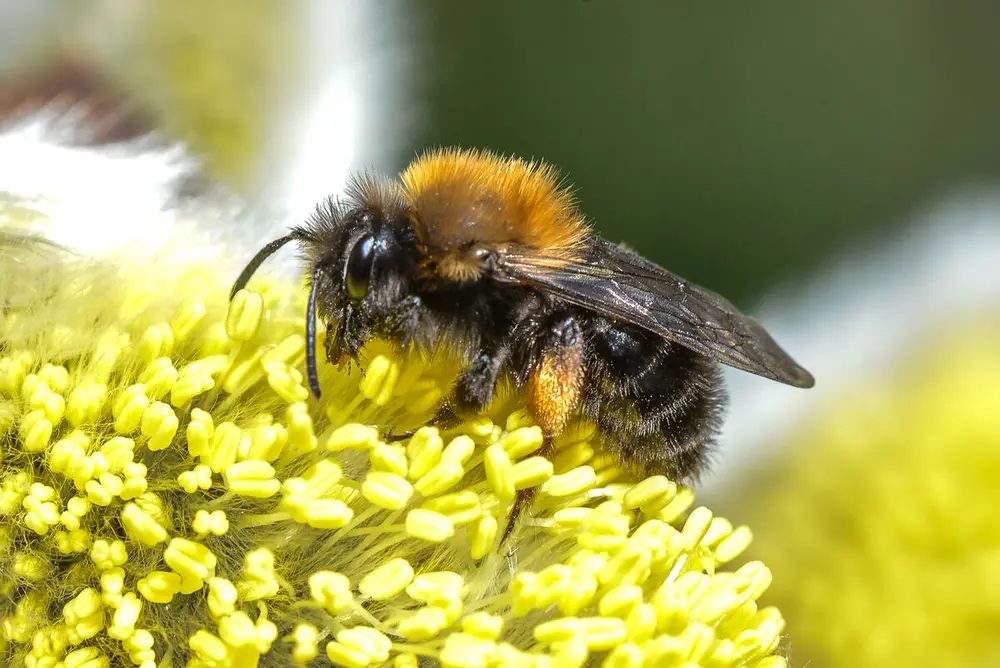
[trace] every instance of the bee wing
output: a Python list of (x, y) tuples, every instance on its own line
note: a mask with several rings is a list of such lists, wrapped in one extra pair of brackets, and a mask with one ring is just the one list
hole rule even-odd
[(723, 297), (668, 272), (627, 249), (595, 237), (585, 260), (578, 262), (527, 254), (506, 254), (501, 261), (507, 280), (522, 284), (528, 284), (576, 305), (649, 331), (727, 365), (793, 386), (806, 388), (814, 385), (814, 378), (784, 351), (755, 319), (741, 313)]

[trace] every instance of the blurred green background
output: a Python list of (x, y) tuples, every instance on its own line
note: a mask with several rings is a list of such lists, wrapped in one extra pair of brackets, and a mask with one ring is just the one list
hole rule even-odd
[(817, 267), (830, 256), (905, 223), (908, 214), (951, 187), (971, 181), (993, 180), (1000, 170), (1000, 3), (940, 0), (874, 0), (815, 4), (792, 1), (707, 3), (603, 0), (542, 2), (466, 3), (444, 0), (419, 4), (418, 48), (423, 51), (418, 103), (426, 105), (425, 122), (398, 160), (402, 165), (416, 148), (429, 144), (481, 146), (555, 162), (575, 185), (586, 212), (610, 238), (626, 241), (654, 260), (749, 307), (765, 288)]

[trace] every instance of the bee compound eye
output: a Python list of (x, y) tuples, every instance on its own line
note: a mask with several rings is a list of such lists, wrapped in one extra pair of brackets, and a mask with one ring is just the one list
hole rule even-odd
[(370, 235), (366, 235), (356, 242), (350, 253), (345, 272), (345, 288), (348, 299), (355, 302), (360, 302), (365, 298), (369, 285), (374, 256), (374, 238)]

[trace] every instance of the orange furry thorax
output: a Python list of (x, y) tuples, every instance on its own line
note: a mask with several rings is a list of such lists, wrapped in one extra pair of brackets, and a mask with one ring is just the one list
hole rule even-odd
[(527, 253), (543, 252), (553, 258), (574, 258), (589, 230), (577, 208), (573, 194), (560, 184), (555, 170), (546, 164), (499, 156), (490, 152), (444, 149), (425, 153), (409, 165), (401, 175), (405, 195), (417, 235), (429, 259), (435, 262), (444, 278), (462, 281), (470, 280), (479, 274), (475, 251), (481, 249)]

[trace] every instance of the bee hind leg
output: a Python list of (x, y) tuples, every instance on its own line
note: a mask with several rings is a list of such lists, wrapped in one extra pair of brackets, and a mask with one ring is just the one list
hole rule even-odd
[[(579, 407), (584, 368), (583, 343), (580, 324), (573, 315), (561, 314), (552, 320), (548, 331), (543, 335), (538, 360), (528, 378), (526, 397), (529, 415), (542, 429), (544, 441), (536, 455), (549, 459), (554, 452), (554, 439), (564, 428)], [(537, 488), (529, 488), (518, 491), (511, 508), (507, 524), (499, 544), (503, 545), (512, 533), (521, 514), (534, 500)]]

